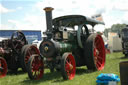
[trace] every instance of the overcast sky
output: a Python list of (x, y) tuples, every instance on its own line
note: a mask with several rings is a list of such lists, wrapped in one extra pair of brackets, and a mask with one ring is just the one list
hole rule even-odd
[[(0, 0), (0, 19), (1, 17), (0, 24), (0, 28), (1, 30), (5, 29), (18, 30), (16, 29), (23, 30), (40, 30), (45, 31), (46, 29), (45, 17), (45, 13), (43, 10), (44, 7), (49, 6), (53, 7), (54, 9), (53, 14), (53, 18), (60, 16), (66, 15), (77, 14), (86, 16), (91, 17), (92, 15), (101, 13), (103, 17), (104, 23), (105, 21), (105, 26), (102, 28), (106, 27), (105, 28), (111, 27), (112, 24), (121, 23), (121, 24), (123, 23), (128, 24), (128, 0)], [(96, 30), (101, 31), (105, 30), (100, 28), (102, 27), (98, 27), (101, 29), (96, 28)]]

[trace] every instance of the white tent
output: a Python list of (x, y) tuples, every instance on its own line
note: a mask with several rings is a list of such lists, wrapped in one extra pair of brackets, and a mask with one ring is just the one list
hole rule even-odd
[(120, 39), (117, 33), (115, 33), (109, 32), (108, 35), (108, 46), (111, 52), (120, 51), (122, 50), (121, 37)]

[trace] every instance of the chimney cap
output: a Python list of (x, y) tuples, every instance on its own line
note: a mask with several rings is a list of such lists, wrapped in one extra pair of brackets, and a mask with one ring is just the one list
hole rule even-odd
[(54, 8), (50, 7), (45, 7), (44, 10), (46, 11), (50, 11), (54, 10)]

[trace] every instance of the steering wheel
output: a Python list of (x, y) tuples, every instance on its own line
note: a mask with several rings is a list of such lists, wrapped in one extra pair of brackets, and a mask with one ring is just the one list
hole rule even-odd
[(24, 45), (28, 43), (26, 39), (24, 34), (20, 31), (17, 31), (13, 33), (11, 37), (11, 41), (12, 49), (13, 50), (18, 54), (20, 53), (21, 49)]
[(83, 48), (82, 40), (81, 37), (85, 35), (89, 35), (89, 32), (87, 26), (84, 24), (78, 26), (77, 34), (77, 38), (78, 44), (80, 47), (81, 48)]

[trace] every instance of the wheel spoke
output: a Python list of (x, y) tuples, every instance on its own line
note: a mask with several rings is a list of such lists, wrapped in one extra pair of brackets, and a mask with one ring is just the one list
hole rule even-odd
[(99, 64), (96, 64), (96, 67), (99, 68)]
[(103, 60), (103, 58), (99, 56), (97, 58), (101, 60)]
[(16, 43), (16, 46), (15, 44), (14, 48), (15, 50), (18, 46), (18, 43)]
[(98, 61), (97, 63), (98, 63), (100, 67), (102, 65), (102, 63)]
[(29, 56), (31, 56), (32, 55), (31, 50), (30, 48), (28, 51)]
[(25, 63), (27, 64), (30, 57), (31, 56), (26, 56), (25, 59)]
[[(33, 56), (29, 59), (32, 59), (32, 65), (31, 63), (32, 69), (31, 67), (32, 74), (31, 72), (30, 74), (28, 69), (29, 76), (30, 78), (35, 80), (39, 79), (43, 76), (44, 70), (43, 65), (44, 67), (43, 62), (39, 57), (41, 56), (37, 55), (31, 55)], [(30, 64), (30, 63), (29, 62), (29, 64)]]
[(67, 62), (65, 68), (67, 72), (70, 68), (68, 63)]
[(100, 35), (97, 35), (95, 39), (94, 46), (95, 48), (94, 49), (96, 48), (96, 53), (95, 50), (93, 51), (94, 53), (94, 57), (96, 66), (98, 70), (102, 70), (104, 68), (105, 58), (104, 49), (105, 51), (104, 44), (103, 40)]
[(96, 45), (100, 43), (100, 40), (98, 38), (96, 42), (95, 41)]
[(37, 77), (37, 71), (35, 71), (34, 77)]
[(22, 35), (20, 38), (21, 42), (24, 38)]

